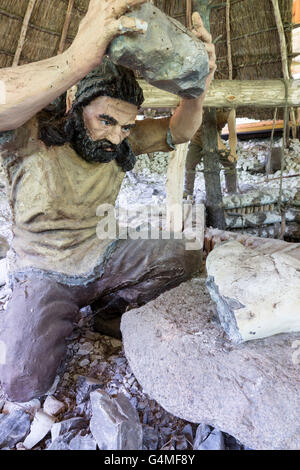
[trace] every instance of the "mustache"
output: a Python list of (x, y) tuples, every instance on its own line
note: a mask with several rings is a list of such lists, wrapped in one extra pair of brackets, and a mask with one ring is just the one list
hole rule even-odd
[(100, 149), (104, 151), (117, 152), (120, 147), (119, 145), (116, 145), (112, 143), (106, 139), (102, 139), (100, 140), (94, 142), (94, 143), (98, 150), (99, 149)]

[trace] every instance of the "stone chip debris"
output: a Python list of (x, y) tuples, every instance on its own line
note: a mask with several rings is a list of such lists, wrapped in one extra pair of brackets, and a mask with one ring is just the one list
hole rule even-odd
[[(92, 331), (91, 318), (82, 310), (77, 326), (68, 341), (67, 358), (65, 367), (61, 372), (56, 387), (51, 396), (65, 405), (62, 411), (54, 417), (49, 415), (50, 421), (47, 434), (34, 445), (30, 450), (95, 450), (99, 448), (90, 428), (92, 413), (90, 393), (97, 389), (103, 391), (115, 400), (118, 394), (123, 394), (137, 413), (142, 430), (143, 441), (142, 448), (146, 450), (192, 450), (194, 445), (197, 447), (207, 436), (202, 433), (199, 439), (198, 423), (190, 423), (167, 412), (154, 400), (147, 395), (137, 381), (129, 366), (120, 341)], [(12, 416), (10, 420), (14, 422), (20, 414), (14, 415), (21, 405), (21, 413), (26, 425), (20, 434), (15, 438), (9, 437), (10, 441), (5, 440), (0, 448), (15, 450), (27, 450), (23, 443), (29, 434), (36, 414), (40, 407), (44, 406), (47, 397), (42, 397), (38, 400), (20, 404), (5, 401), (2, 397), (0, 387), (0, 418), (10, 416), (2, 412), (6, 408)], [(85, 342), (91, 343), (92, 348), (87, 357), (89, 364), (84, 367), (80, 367), (78, 352)], [(242, 450), (244, 446), (223, 432), (225, 443), (227, 449), (237, 448)], [(214, 428), (208, 426), (209, 432)]]

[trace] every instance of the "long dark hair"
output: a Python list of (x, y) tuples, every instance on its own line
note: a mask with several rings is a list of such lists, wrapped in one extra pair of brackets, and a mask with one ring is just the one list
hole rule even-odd
[(51, 145), (61, 146), (70, 141), (70, 137), (66, 130), (66, 124), (70, 118), (70, 116), (66, 114), (66, 93), (64, 93), (51, 104), (45, 108), (37, 115), (39, 128), (39, 132), (38, 136), (41, 141), (43, 141), (46, 146), (53, 146)]

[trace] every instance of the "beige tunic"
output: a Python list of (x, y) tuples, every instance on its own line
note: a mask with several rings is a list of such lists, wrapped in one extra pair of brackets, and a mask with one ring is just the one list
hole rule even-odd
[[(83, 159), (67, 144), (61, 147), (56, 146), (48, 148), (37, 138), (37, 121), (33, 120), (14, 132), (13, 136), (0, 146), (3, 164), (7, 174), (13, 220), (12, 228), (13, 232), (12, 251), (13, 255), (13, 270), (20, 271), (30, 267), (62, 273), (68, 275), (87, 276), (99, 262), (105, 250), (112, 241), (111, 239), (98, 239), (96, 230), (100, 217), (96, 215), (97, 207), (102, 204), (114, 205), (125, 174), (115, 161), (107, 163), (88, 163)], [(136, 130), (132, 134), (130, 141), (134, 152), (138, 154), (160, 150), (169, 150), (166, 140), (169, 119), (138, 122)]]

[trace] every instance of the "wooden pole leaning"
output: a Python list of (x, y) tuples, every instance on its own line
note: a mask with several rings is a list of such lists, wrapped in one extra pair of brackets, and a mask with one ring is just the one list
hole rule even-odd
[(13, 61), (12, 66), (15, 67), (18, 65), (20, 58), (25, 42), (27, 32), (30, 19), (36, 2), (36, 0), (29, 0), (28, 5), (23, 22), (19, 39), (17, 47)]
[(60, 42), (58, 49), (58, 54), (61, 54), (64, 50), (66, 40), (68, 31), (70, 24), (71, 20), (71, 16), (75, 0), (69, 0), (68, 6), (65, 19), (64, 25), (62, 31)]

